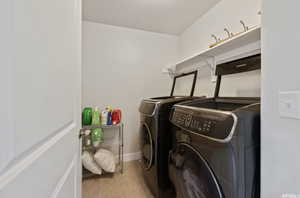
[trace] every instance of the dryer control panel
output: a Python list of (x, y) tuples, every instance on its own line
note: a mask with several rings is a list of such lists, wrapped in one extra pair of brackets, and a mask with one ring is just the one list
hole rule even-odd
[(225, 141), (230, 136), (234, 129), (235, 122), (234, 115), (228, 112), (210, 110), (210, 109), (193, 108), (175, 107), (172, 112), (170, 119), (173, 124), (179, 127), (188, 132), (194, 133), (205, 137), (219, 141)]

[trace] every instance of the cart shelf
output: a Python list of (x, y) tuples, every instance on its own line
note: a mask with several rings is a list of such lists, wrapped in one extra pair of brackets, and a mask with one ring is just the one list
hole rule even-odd
[[(80, 131), (80, 137), (86, 136), (84, 132), (87, 130), (90, 130), (98, 128), (104, 129), (118, 129), (118, 155), (117, 172), (118, 170), (121, 174), (123, 173), (124, 165), (124, 137), (123, 133), (124, 129), (124, 124), (122, 123), (118, 123), (120, 124), (110, 125), (97, 125), (83, 126), (81, 130)], [(97, 175), (92, 173), (84, 168), (83, 169), (82, 173), (83, 175), (83, 179), (95, 178), (100, 177), (105, 174), (106, 174), (104, 171), (102, 175)], [(101, 145), (98, 147), (90, 146), (92, 147), (85, 147), (84, 144), (82, 144), (83, 146), (82, 150), (85, 151), (89, 151), (93, 153), (95, 153), (100, 147), (101, 149)]]

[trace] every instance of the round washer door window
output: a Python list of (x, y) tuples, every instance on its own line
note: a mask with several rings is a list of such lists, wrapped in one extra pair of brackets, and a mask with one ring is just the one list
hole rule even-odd
[(145, 169), (148, 170), (150, 169), (153, 163), (154, 157), (154, 146), (151, 132), (147, 124), (142, 122), (140, 130), (141, 142), (142, 158), (142, 162), (144, 166)]
[(214, 175), (209, 166), (202, 156), (191, 146), (187, 144), (183, 143), (177, 146), (177, 148), (170, 153), (169, 166), (169, 170), (170, 178), (176, 190), (177, 198), (223, 198), (221, 190)]

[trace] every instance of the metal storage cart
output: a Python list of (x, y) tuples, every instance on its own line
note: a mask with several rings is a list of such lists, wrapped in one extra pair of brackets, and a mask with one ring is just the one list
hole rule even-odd
[[(105, 130), (106, 129), (118, 129), (118, 157), (117, 170), (120, 171), (121, 175), (123, 173), (124, 165), (124, 138), (123, 134), (124, 128), (124, 124), (122, 123), (118, 123), (120, 124), (112, 125), (98, 125), (84, 126), (80, 131), (80, 137), (82, 137), (86, 136), (85, 133), (86, 130), (90, 130), (98, 128), (101, 128), (104, 132)], [(83, 173), (82, 171), (83, 177), (82, 175), (83, 179), (95, 178), (96, 177), (100, 177), (104, 174), (100, 175), (98, 175), (94, 174), (87, 170), (83, 167)], [(98, 147), (97, 148), (93, 146), (88, 147), (87, 148), (83, 142), (82, 145), (82, 151), (88, 151), (94, 153), (100, 148), (101, 148), (101, 145)]]

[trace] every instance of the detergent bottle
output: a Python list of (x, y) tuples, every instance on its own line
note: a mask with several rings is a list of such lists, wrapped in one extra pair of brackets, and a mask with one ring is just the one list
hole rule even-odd
[(108, 112), (107, 115), (107, 125), (112, 125), (112, 115), (113, 109), (110, 107), (106, 107), (106, 111)]
[[(94, 147), (98, 147), (99, 146), (102, 141), (103, 143), (103, 132), (101, 128), (94, 128), (96, 129), (92, 129), (91, 134), (92, 143)], [(92, 121), (92, 125), (99, 125), (97, 126), (101, 125), (100, 118), (100, 114), (99, 109), (100, 108), (96, 107), (93, 112)]]
[(84, 126), (91, 125), (92, 119), (93, 109), (89, 107), (88, 107), (84, 108), (84, 109), (82, 113), (82, 125)]
[(114, 124), (115, 125), (120, 123), (121, 121), (121, 110), (119, 109), (115, 109), (114, 111), (113, 109), (112, 118), (112, 124)]
[(108, 119), (108, 111), (107, 110), (103, 110), (101, 116), (101, 124), (103, 125), (107, 125)]

